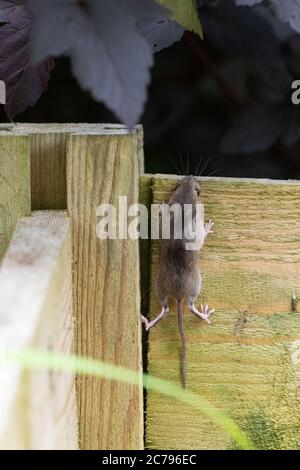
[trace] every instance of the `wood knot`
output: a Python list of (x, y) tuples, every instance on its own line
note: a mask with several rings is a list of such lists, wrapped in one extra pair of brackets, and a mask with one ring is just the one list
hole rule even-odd
[(240, 316), (236, 322), (234, 326), (234, 332), (236, 336), (241, 336), (245, 327), (247, 322), (251, 321), (251, 319), (252, 315), (247, 311), (244, 311)]
[(298, 299), (297, 298), (295, 292), (292, 296), (291, 305), (291, 310), (292, 312), (296, 312), (297, 310)]

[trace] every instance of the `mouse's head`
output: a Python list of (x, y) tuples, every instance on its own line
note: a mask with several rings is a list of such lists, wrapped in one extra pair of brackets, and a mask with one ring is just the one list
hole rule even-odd
[(171, 203), (190, 204), (195, 204), (200, 202), (200, 185), (198, 181), (193, 175), (183, 177), (180, 181), (179, 181), (175, 187), (174, 191), (169, 202)]

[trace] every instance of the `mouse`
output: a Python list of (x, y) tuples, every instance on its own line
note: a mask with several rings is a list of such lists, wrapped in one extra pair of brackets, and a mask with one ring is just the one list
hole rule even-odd
[[(202, 218), (200, 226), (195, 227), (202, 235), (202, 243), (195, 249), (187, 249), (187, 240), (183, 229), (183, 235), (181, 239), (174, 238), (174, 223), (168, 239), (162, 238), (160, 229), (158, 264), (158, 271), (156, 283), (156, 290), (157, 296), (162, 306), (161, 312), (152, 320), (148, 320), (145, 316), (141, 315), (141, 319), (146, 331), (153, 327), (164, 318), (169, 311), (169, 298), (171, 297), (175, 299), (177, 307), (178, 323), (181, 339), (181, 384), (185, 389), (186, 383), (186, 339), (183, 321), (183, 306), (186, 304), (191, 313), (200, 319), (210, 323), (210, 315), (215, 312), (215, 309), (210, 309), (208, 305), (202, 305), (198, 310), (195, 304), (196, 300), (200, 293), (202, 284), (201, 275), (199, 267), (199, 250), (202, 248), (204, 241), (209, 234), (213, 233), (213, 228), (214, 222), (211, 220), (205, 224)], [(200, 185), (196, 177), (190, 175), (182, 178), (176, 185), (173, 190), (167, 205), (170, 207), (175, 204), (179, 205), (183, 210), (185, 205), (192, 207), (192, 222), (195, 226), (195, 208), (197, 204), (201, 204), (201, 192)], [(164, 204), (159, 207), (161, 208), (160, 215), (161, 215)], [(185, 222), (180, 222), (184, 225)]]

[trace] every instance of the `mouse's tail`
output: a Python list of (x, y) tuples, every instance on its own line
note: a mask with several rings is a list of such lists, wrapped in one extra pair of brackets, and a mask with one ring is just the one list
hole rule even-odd
[(178, 321), (179, 329), (181, 337), (182, 346), (181, 351), (181, 382), (183, 387), (185, 387), (186, 383), (186, 338), (184, 330), (183, 317), (183, 301), (182, 299), (177, 301)]

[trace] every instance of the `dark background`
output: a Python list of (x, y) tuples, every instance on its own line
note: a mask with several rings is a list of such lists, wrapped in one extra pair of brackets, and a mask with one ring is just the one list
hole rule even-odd
[[(298, 138), (300, 134), (300, 109), (291, 104), (291, 92), (290, 87), (292, 79), (300, 79), (300, 49), (299, 35), (262, 10), (235, 6), (231, 0), (212, 8), (204, 7), (199, 9), (206, 37), (203, 42), (191, 33), (186, 33), (180, 42), (158, 53), (152, 73), (152, 82), (149, 88), (149, 98), (141, 121), (144, 126), (145, 142), (146, 171), (156, 173), (189, 173), (233, 177), (300, 178), (300, 160)], [(94, 101), (89, 94), (83, 91), (73, 77), (69, 59), (56, 59), (56, 65), (50, 79), (48, 90), (34, 107), (17, 116), (17, 122), (117, 122), (113, 114), (102, 105)], [(291, 126), (293, 132), (282, 142), (279, 137), (272, 143), (272, 133), (278, 131), (278, 126)], [(235, 136), (225, 150), (222, 142), (236, 121), (240, 127)], [(255, 102), (253, 113), (247, 117), (248, 108)], [(0, 111), (0, 121), (7, 121), (3, 110)], [(246, 125), (241, 117), (246, 111)], [(280, 118), (280, 123), (273, 122)]]

